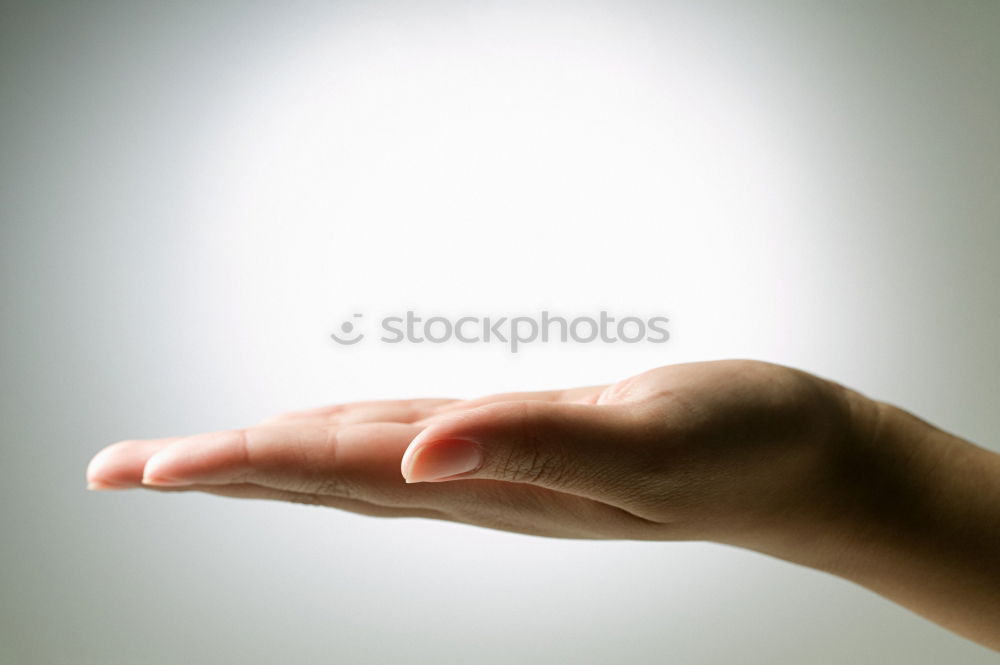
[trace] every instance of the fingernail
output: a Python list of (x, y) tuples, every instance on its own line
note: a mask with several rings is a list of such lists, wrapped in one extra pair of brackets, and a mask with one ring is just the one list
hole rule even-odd
[(92, 480), (87, 483), (86, 490), (99, 491), (110, 490), (125, 489), (127, 486), (120, 485), (98, 480)]
[(175, 487), (195, 484), (190, 481), (181, 480), (150, 474), (145, 474), (142, 480), (142, 484), (145, 485), (163, 487)]
[(156, 454), (146, 461), (143, 471), (142, 484), (145, 485), (159, 487), (176, 487), (194, 484), (192, 481), (178, 479), (162, 472), (162, 467), (171, 467), (170, 463), (160, 454)]
[(463, 440), (442, 440), (423, 445), (414, 452), (403, 474), (407, 483), (430, 482), (448, 479), (475, 470), (482, 464), (483, 456), (480, 447), (474, 442)]

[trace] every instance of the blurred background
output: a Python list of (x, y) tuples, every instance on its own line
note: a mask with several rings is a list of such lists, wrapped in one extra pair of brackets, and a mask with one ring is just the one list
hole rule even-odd
[[(0, 428), (0, 590), (0, 663), (416, 663), (993, 663), (997, 657), (849, 583), (748, 552), (705, 544), (555, 541), (419, 520), (383, 521), (316, 508), (192, 495), (84, 491), (84, 468), (94, 452), (114, 441), (244, 426), (280, 411), (358, 399), (479, 394), (610, 382), (657, 365), (726, 357), (753, 357), (801, 367), (900, 405), (984, 446), (1000, 448), (1000, 295), (1000, 4), (993, 2), (447, 2), (6, 2), (0, 3)], [(666, 345), (529, 345), (514, 356), (501, 345), (334, 345), (327, 336), (355, 312), (517, 315), (547, 309), (567, 314), (667, 315), (672, 338)]]

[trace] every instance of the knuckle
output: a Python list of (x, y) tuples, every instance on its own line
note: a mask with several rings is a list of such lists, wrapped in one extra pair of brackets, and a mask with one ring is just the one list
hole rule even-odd
[(236, 480), (240, 482), (251, 482), (256, 462), (251, 452), (251, 447), (249, 430), (245, 428), (237, 429), (224, 431), (212, 435), (216, 441), (224, 442), (228, 446), (232, 446), (239, 461), (236, 466), (240, 471)]

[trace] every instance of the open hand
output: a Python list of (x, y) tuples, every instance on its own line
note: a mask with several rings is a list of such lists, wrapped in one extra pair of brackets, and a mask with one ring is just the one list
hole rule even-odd
[(430, 517), (537, 535), (580, 538), (711, 539), (748, 544), (778, 521), (807, 520), (828, 503), (827, 491), (844, 455), (864, 433), (870, 402), (836, 384), (796, 370), (756, 361), (719, 361), (662, 367), (611, 385), (543, 392), (503, 394), (472, 400), (428, 399), (352, 403), (286, 414), (260, 424), (241, 429), (165, 439), (122, 441), (101, 451), (90, 464), (87, 475), (92, 489), (139, 488), (200, 491), (233, 497), (273, 499), (327, 506), (369, 515)]

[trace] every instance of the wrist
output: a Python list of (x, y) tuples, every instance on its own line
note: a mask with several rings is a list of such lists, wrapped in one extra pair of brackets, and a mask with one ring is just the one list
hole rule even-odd
[(906, 420), (907, 414), (888, 404), (874, 400), (836, 384), (831, 384), (836, 395), (824, 426), (816, 426), (821, 433), (810, 445), (815, 451), (787, 503), (787, 507), (762, 524), (747, 542), (734, 543), (797, 563), (841, 575), (857, 566), (864, 557), (919, 528), (917, 514), (923, 512), (928, 493), (925, 487), (934, 466), (934, 446), (928, 445), (922, 432)]
[(829, 471), (818, 485), (825, 488), (822, 499), (812, 511), (812, 523), (791, 525), (771, 554), (848, 579), (901, 604), (950, 629), (993, 648), (1000, 648), (996, 626), (1000, 625), (1000, 579), (995, 572), (1000, 555), (1000, 455), (953, 436), (896, 407), (853, 394), (851, 433), (836, 446)]
[(903, 466), (893, 459), (901, 453), (880, 443), (891, 416), (889, 405), (877, 402), (835, 383), (821, 380), (816, 393), (822, 395), (821, 408), (812, 409), (809, 423), (803, 427), (800, 439), (782, 459), (791, 458), (795, 463), (774, 476), (784, 479), (781, 490), (764, 509), (756, 511), (748, 527), (725, 535), (719, 542), (747, 548), (811, 567), (832, 571), (872, 525), (884, 521), (878, 514), (887, 511), (880, 505), (883, 488), (900, 484), (893, 476)]

